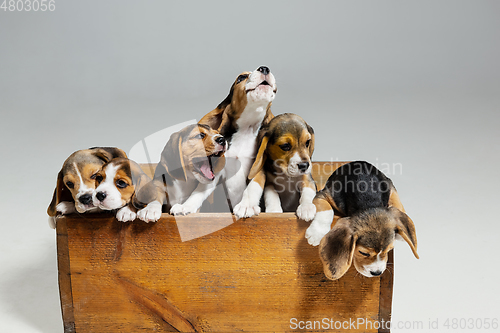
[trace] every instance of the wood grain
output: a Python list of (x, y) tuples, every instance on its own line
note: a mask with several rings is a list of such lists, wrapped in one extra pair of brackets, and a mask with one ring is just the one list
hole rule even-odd
[[(388, 270), (379, 278), (364, 278), (353, 267), (338, 281), (330, 281), (324, 277), (317, 247), (309, 246), (304, 236), (309, 223), (297, 219), (293, 213), (271, 214), (262, 213), (257, 217), (235, 221), (230, 213), (204, 213), (175, 218), (165, 213), (158, 222), (149, 224), (137, 220), (131, 223), (120, 223), (110, 214), (69, 215), (58, 219), (57, 225), (58, 239), (59, 277), (65, 332), (239, 332), (322, 331), (318, 325), (315, 329), (293, 329), (294, 320), (313, 323), (354, 321), (360, 318), (370, 321), (389, 320), (392, 295), (392, 270)], [(220, 227), (221, 221), (231, 221), (228, 226), (202, 237), (182, 242), (177, 224), (193, 229)], [(375, 328), (369, 329), (362, 325), (351, 332), (377, 332)], [(341, 328), (327, 330), (331, 332), (346, 331)]]

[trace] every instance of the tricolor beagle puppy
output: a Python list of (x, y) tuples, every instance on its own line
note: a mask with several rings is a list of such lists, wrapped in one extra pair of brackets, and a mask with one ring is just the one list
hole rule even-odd
[(276, 80), (268, 67), (262, 66), (251, 72), (243, 72), (236, 79), (232, 85), (228, 96), (212, 111), (203, 117), (198, 123), (206, 124), (215, 129), (228, 141), (229, 147), (226, 153), (226, 165), (224, 169), (224, 175), (228, 198), (232, 208), (241, 201), (242, 195), (246, 187), (248, 174), (256, 156), (257, 135), (262, 124), (266, 124), (274, 116), (271, 112), (271, 105), (277, 91)]
[(102, 169), (96, 174), (95, 181), (97, 185), (92, 198), (94, 206), (98, 207), (102, 210), (117, 210), (116, 216), (117, 220), (122, 222), (133, 221), (137, 217), (146, 222), (156, 222), (161, 216), (161, 210), (164, 194), (142, 170), (138, 164), (133, 161), (126, 158), (116, 158), (102, 166)]
[(251, 216), (259, 214), (261, 209), (259, 203), (264, 192), (265, 212), (296, 212), (299, 218), (308, 221), (314, 218), (316, 208), (312, 201), (316, 194), (316, 186), (311, 174), (312, 165), (311, 160), (314, 149), (314, 131), (302, 118), (294, 114), (287, 113), (274, 117), (268, 124), (263, 126), (259, 134), (260, 144), (256, 158), (249, 174), (250, 182), (244, 192), (242, 201), (234, 209), (234, 213), (238, 218)]
[(58, 174), (57, 181), (52, 200), (47, 210), (49, 217), (49, 225), (55, 229), (55, 216), (59, 213), (64, 215), (76, 212), (81, 213), (89, 211), (98, 211), (97, 207), (93, 206), (92, 198), (95, 188), (95, 178), (97, 173), (103, 165), (114, 158), (122, 157), (126, 157), (125, 152), (118, 148), (106, 147), (95, 147), (93, 148), (76, 151), (67, 158)]
[[(306, 237), (311, 245), (319, 245), (319, 251), (325, 274), (328, 278), (334, 280), (343, 277), (353, 262), (357, 271), (367, 277), (380, 276), (385, 270), (389, 251), (393, 250), (395, 238), (402, 238), (407, 242), (415, 256), (418, 260), (416, 231), (413, 222), (405, 212), (392, 181), (371, 164), (361, 161), (347, 163), (335, 170), (328, 180), (323, 190), (319, 191), (313, 201), (317, 209), (316, 216), (306, 232)], [(332, 220), (336, 222), (330, 231)]]
[(204, 124), (194, 124), (188, 126), (176, 133), (172, 134), (161, 155), (161, 159), (156, 168), (154, 178), (156, 183), (160, 183), (166, 193), (168, 202), (166, 209), (173, 215), (185, 215), (197, 212), (205, 200), (215, 189), (219, 181), (220, 176), (225, 164), (225, 154), (227, 147), (227, 143), (224, 137), (217, 131)]

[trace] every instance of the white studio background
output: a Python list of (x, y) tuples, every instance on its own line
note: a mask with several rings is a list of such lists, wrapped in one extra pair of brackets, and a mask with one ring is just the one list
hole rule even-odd
[(500, 228), (497, 219), (500, 106), (500, 1), (433, 0), (413, 1), (203, 1), (191, 2), (157, 1), (93, 1), (56, 0), (54, 12), (21, 12), (0, 10), (0, 120), (2, 190), (1, 194), (2, 226), (0, 245), (0, 332), (62, 332), (57, 279), (55, 231), (48, 228), (46, 212), (61, 164), (72, 151), (93, 146), (116, 146), (128, 151), (141, 140), (168, 127), (200, 117), (214, 108), (228, 93), (230, 85), (239, 73), (266, 64), (277, 77), (278, 93), (272, 109), (275, 114), (290, 112), (299, 114), (316, 130), (315, 160), (366, 160), (380, 166), (402, 166), (390, 174), (417, 229), (420, 260), (416, 260), (404, 242), (396, 245), (393, 308), (393, 332), (413, 331), (403, 326), (407, 323), (423, 322), (421, 332), (430, 331), (427, 323), (438, 320), (442, 332), (446, 318), (500, 318), (497, 247)]

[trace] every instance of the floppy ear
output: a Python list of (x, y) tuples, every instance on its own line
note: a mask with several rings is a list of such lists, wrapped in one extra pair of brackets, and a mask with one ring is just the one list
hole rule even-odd
[(58, 174), (56, 185), (53, 196), (52, 200), (47, 210), (47, 214), (50, 216), (56, 216), (57, 212), (56, 206), (62, 201), (67, 201), (74, 202), (71, 192), (67, 189), (63, 182), (63, 174), (62, 169)]
[(135, 190), (133, 195), (131, 201), (134, 207), (138, 209), (141, 209), (145, 207), (150, 203), (156, 200), (163, 204), (163, 200), (160, 196), (161, 190), (157, 186), (144, 172), (136, 162), (130, 160), (130, 169), (133, 183), (135, 187)]
[(416, 258), (419, 259), (417, 252), (417, 243), (416, 230), (413, 222), (409, 216), (406, 213), (402, 212), (396, 208), (392, 207), (391, 206), (390, 210), (394, 215), (396, 219), (396, 225), (395, 230), (397, 234), (398, 234), (407, 242)]
[(315, 143), (315, 136), (313, 128), (306, 123), (307, 127), (308, 130), (311, 135), (311, 141), (309, 147), (309, 156), (312, 157), (314, 151)]
[(348, 270), (352, 263), (353, 256), (357, 239), (357, 235), (355, 235), (350, 227), (350, 218), (340, 218), (333, 228), (322, 238), (319, 248), (319, 253), (323, 264), (324, 272), (327, 278), (334, 280), (338, 279), (344, 275)]
[(154, 178), (157, 179), (161, 179), (165, 181), (164, 176), (168, 174), (169, 176), (186, 182), (185, 167), (182, 154), (182, 137), (181, 132), (177, 132), (172, 134), (163, 151), (161, 155), (161, 159), (156, 168)]
[(127, 157), (126, 153), (122, 150), (118, 148), (110, 147), (92, 147), (94, 148), (90, 148), (90, 149), (95, 156), (102, 160), (106, 163), (115, 158), (127, 158)]
[(266, 157), (264, 153), (266, 151), (269, 138), (266, 133), (263, 137), (260, 143), (260, 144), (256, 158), (252, 166), (248, 176), (248, 179), (253, 179), (262, 169), (263, 168)]
[[(231, 87), (230, 91), (226, 98), (213, 110), (204, 116), (198, 123), (203, 124), (209, 125), (213, 129), (218, 130), (222, 128), (225, 122), (224, 118), (227, 112), (224, 112), (228, 106), (230, 106), (232, 99), (234, 91), (234, 82)], [(225, 134), (221, 133), (223, 136)]]

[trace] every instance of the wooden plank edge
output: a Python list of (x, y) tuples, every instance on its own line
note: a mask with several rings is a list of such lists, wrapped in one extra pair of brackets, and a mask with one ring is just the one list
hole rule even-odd
[(58, 268), (58, 277), (60, 297), (62, 315), (63, 319), (64, 333), (72, 333), (76, 332), (75, 323), (71, 279), (70, 262), (68, 240), (67, 224), (65, 218), (57, 218), (57, 246)]
[(379, 304), (379, 326), (378, 333), (390, 333), (391, 323), (392, 300), (393, 292), (394, 270), (394, 250), (391, 250), (388, 255), (388, 259), (387, 266), (385, 273), (381, 276), (380, 281)]

